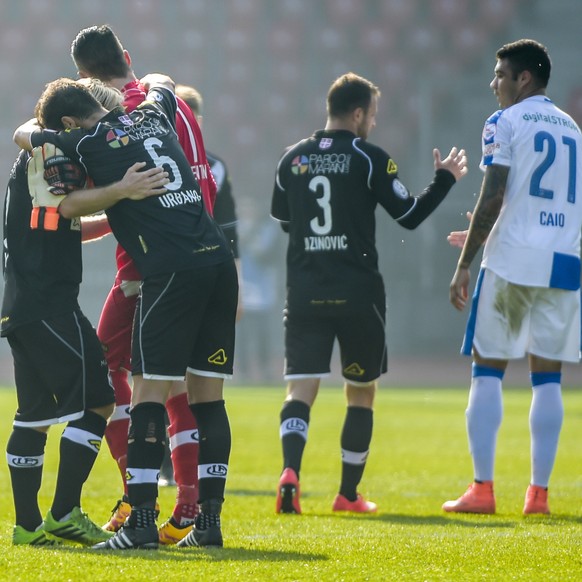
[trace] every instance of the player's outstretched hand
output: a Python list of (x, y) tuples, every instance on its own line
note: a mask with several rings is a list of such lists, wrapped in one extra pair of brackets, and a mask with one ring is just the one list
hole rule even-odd
[[(468, 230), (464, 230), (460, 231), (451, 231), (447, 237), (447, 240), (452, 247), (463, 248), (466, 239), (468, 234)], [(467, 219), (470, 223), (472, 216), (472, 214), (469, 210), (466, 214)]]
[(145, 170), (141, 169), (147, 164), (144, 162), (137, 162), (130, 167), (122, 179), (117, 186), (123, 191), (124, 197), (133, 200), (140, 200), (147, 197), (159, 195), (166, 193), (168, 191), (164, 187), (169, 181), (168, 173), (161, 167), (156, 167)]
[(464, 149), (459, 150), (455, 147), (453, 147), (445, 159), (441, 159), (441, 153), (437, 148), (433, 149), (434, 164), (435, 170), (441, 169), (445, 169), (451, 172), (457, 181), (467, 174), (468, 170), (466, 153)]

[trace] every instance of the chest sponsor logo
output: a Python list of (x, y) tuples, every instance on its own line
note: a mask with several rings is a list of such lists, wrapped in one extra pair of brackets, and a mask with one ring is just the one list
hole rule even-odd
[(305, 174), (309, 167), (309, 162), (306, 156), (300, 155), (302, 156), (297, 156), (292, 160), (291, 165), (291, 170), (293, 174), (298, 175)]
[(309, 167), (308, 169), (310, 174), (345, 174), (349, 173), (350, 168), (351, 154), (339, 153), (332, 153), (330, 154), (310, 154), (309, 159)]
[(116, 149), (120, 148), (127, 145), (130, 140), (129, 136), (123, 131), (119, 129), (112, 129), (107, 132), (106, 137), (106, 141), (109, 147)]

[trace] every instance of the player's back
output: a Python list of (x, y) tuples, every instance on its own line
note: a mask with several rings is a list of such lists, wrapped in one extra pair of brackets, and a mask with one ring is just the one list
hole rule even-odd
[(381, 283), (377, 265), (377, 252), (375, 246), (375, 210), (377, 202), (371, 191), (370, 184), (372, 165), (363, 148), (367, 145), (351, 132), (342, 130), (328, 131), (322, 130), (292, 147), (281, 160), (277, 173), (276, 189), (273, 201), (273, 217), (289, 222), (289, 243), (287, 259), (290, 301), (294, 293), (328, 301), (338, 299), (355, 300), (356, 296)]
[(579, 262), (580, 250), (580, 232), (582, 225), (582, 139), (579, 128), (569, 115), (557, 108), (546, 96), (536, 96), (525, 100), (503, 111), (492, 127), (499, 134), (492, 139), (495, 145), (490, 162), (510, 166), (503, 205), (499, 218), (491, 233), (485, 249), (484, 264), (515, 283), (545, 286), (551, 277), (553, 269), (559, 268), (555, 262), (555, 255), (566, 255), (565, 261)]

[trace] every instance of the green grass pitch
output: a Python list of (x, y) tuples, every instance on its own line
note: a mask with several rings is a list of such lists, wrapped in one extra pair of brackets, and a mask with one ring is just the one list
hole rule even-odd
[[(528, 418), (530, 391), (526, 389), (505, 389), (504, 421), (499, 435), (495, 485), (498, 508), (496, 516), (445, 515), (440, 508), (443, 501), (460, 496), (473, 476), (465, 433), (464, 412), (468, 391), (430, 388), (380, 389), (377, 399), (373, 443), (360, 492), (380, 505), (377, 516), (341, 515), (331, 513), (331, 503), (337, 491), (340, 468), (339, 441), (345, 406), (341, 388), (323, 388), (313, 409), (307, 447), (302, 468), (302, 516), (274, 514), (276, 484), (281, 468), (278, 418), (284, 388), (226, 388), (226, 399), (232, 426), (233, 445), (223, 517), (224, 549), (167, 549), (100, 554), (87, 548), (47, 549), (11, 546), (13, 507), (6, 463), (0, 465), (0, 580), (84, 581), (191, 580), (231, 581), (236, 580), (344, 580), (349, 581), (372, 580), (582, 580), (582, 392), (573, 389), (565, 391), (565, 421), (550, 490), (551, 517), (522, 517), (523, 497), (530, 477)], [(96, 522), (104, 523), (120, 493), (120, 479), (105, 444), (84, 491), (83, 507)], [(43, 512), (48, 511), (55, 481), (59, 427), (50, 435), (40, 502)], [(0, 390), (1, 442), (5, 449), (16, 401), (13, 388)], [(174, 488), (160, 489), (161, 520), (166, 519), (173, 506)]]

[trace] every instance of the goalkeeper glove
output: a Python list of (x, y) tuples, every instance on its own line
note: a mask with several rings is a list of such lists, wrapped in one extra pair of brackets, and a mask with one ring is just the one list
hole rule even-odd
[(44, 146), (33, 148), (27, 167), (28, 186), (33, 205), (30, 225), (31, 229), (57, 230), (59, 220), (58, 207), (63, 198), (71, 191), (82, 186), (85, 181), (85, 175), (82, 169), (65, 156), (62, 151), (52, 144), (44, 144)]

